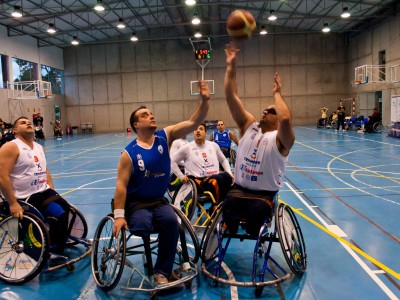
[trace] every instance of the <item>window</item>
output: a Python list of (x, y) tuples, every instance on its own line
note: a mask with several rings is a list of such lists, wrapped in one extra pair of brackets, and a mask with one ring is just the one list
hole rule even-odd
[(381, 81), (385, 81), (386, 79), (386, 69), (385, 65), (386, 63), (385, 50), (379, 52), (379, 64), (381, 67), (379, 69), (379, 80)]
[(62, 70), (50, 67), (51, 66), (42, 65), (41, 68), (42, 79), (43, 81), (47, 81), (51, 83), (52, 91), (53, 94), (64, 94), (64, 71)]
[(16, 58), (12, 58), (13, 80), (15, 82), (28, 81), (32, 81), (37, 80), (37, 64), (35, 63), (20, 59)]
[(8, 63), (7, 56), (3, 55), (0, 54), (0, 88), (7, 88), (8, 74)]

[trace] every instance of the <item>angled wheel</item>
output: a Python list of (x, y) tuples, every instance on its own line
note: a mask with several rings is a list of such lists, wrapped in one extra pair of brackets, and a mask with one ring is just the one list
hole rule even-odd
[(234, 149), (230, 149), (230, 163), (233, 168), (235, 167), (236, 159), (236, 154), (237, 154), (235, 150)]
[[(86, 238), (88, 231), (88, 226), (86, 221), (82, 213), (74, 206), (70, 204), (69, 219), (69, 224), (70, 236), (83, 239)], [(67, 239), (67, 246), (72, 246), (78, 244), (78, 241), (75, 241), (71, 239)]]
[(202, 239), (201, 246), (202, 251), (201, 256), (202, 262), (207, 262), (214, 259), (217, 254), (218, 244), (218, 235), (222, 230), (221, 226), (223, 226), (222, 221), (222, 210), (220, 205), (215, 211), (211, 217), (211, 219), (207, 226)]
[(179, 189), (182, 184), (180, 180), (176, 175), (172, 173), (170, 176), (169, 181), (169, 183), (167, 189), (167, 194), (169, 195), (170, 199), (173, 199), (174, 196), (176, 191)]
[(383, 131), (383, 127), (381, 123), (379, 122), (377, 122), (373, 124), (373, 131), (377, 133), (381, 133)]
[(200, 256), (200, 247), (199, 243), (198, 238), (190, 222), (184, 213), (180, 209), (175, 206), (172, 206), (178, 218), (180, 225), (180, 238), (178, 242), (178, 255), (182, 257), (185, 262), (189, 260), (195, 264), (198, 260)]
[(43, 222), (34, 215), (25, 212), (22, 220), (13, 218), (10, 215), (0, 222), (0, 279), (10, 284), (21, 284), (29, 281), (37, 276), (41, 271), (45, 265), (49, 257), (50, 245), (50, 241), (49, 234)]
[(91, 260), (92, 270), (92, 274), (98, 286), (106, 291), (112, 290), (118, 283), (122, 275), (126, 257), (126, 237), (125, 230), (122, 228), (117, 239), (113, 235), (114, 220), (112, 213), (101, 220), (96, 230), (92, 246), (92, 255)]
[(276, 223), (276, 227), (278, 232), (279, 240), (285, 259), (289, 267), (294, 274), (299, 277), (302, 276), (307, 267), (307, 257), (305, 245), (303, 235), (296, 217), (293, 212), (289, 206), (279, 202), (277, 210)]
[(186, 215), (188, 219), (192, 219), (197, 203), (197, 188), (195, 182), (191, 179), (190, 179), (185, 183), (183, 184), (177, 189), (173, 198), (172, 204), (179, 209)]

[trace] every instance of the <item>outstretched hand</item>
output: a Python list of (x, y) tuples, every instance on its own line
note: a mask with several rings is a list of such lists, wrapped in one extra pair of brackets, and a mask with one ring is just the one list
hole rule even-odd
[(277, 93), (281, 93), (281, 89), (282, 87), (281, 83), (281, 79), (278, 73), (279, 72), (275, 72), (274, 76), (273, 93), (273, 94)]
[(210, 91), (208, 83), (202, 80), (199, 80), (198, 82), (199, 92), (201, 97), (203, 101), (206, 101), (210, 99)]
[(226, 60), (226, 64), (229, 65), (235, 62), (237, 55), (238, 52), (240, 51), (236, 46), (234, 42), (230, 42), (232, 43), (227, 44), (225, 48)]

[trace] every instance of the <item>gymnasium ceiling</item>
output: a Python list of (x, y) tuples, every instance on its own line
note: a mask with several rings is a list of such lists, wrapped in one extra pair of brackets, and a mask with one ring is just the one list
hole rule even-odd
[[(189, 39), (198, 28), (204, 36), (208, 36), (215, 41), (222, 37), (227, 36), (225, 25), (228, 15), (235, 9), (246, 9), (253, 14), (257, 22), (257, 35), (262, 25), (268, 30), (268, 34), (280, 34), (314, 32), (320, 32), (326, 22), (333, 32), (355, 34), (369, 29), (391, 16), (395, 15), (399, 8), (399, 0), (364, 0), (344, 1), (322, 0), (280, 0), (258, 1), (234, 0), (198, 0), (194, 6), (185, 5), (185, 0), (129, 0), (121, 1), (105, 0), (101, 1), (105, 8), (104, 12), (97, 12), (94, 8), (98, 0), (15, 0), (13, 1), (0, 1), (0, 24), (7, 26), (8, 36), (31, 36), (37, 38), (39, 47), (55, 45), (62, 48), (71, 46), (70, 42), (75, 37), (83, 44), (91, 44), (129, 41), (132, 33), (136, 34), (140, 41), (177, 39)], [(20, 19), (10, 16), (15, 6), (20, 6), (23, 15)], [(194, 26), (191, 21), (195, 13), (201, 20), (200, 25)], [(345, 7), (352, 15), (346, 19), (341, 18), (342, 11)], [(57, 31), (53, 34), (47, 33), (48, 26), (52, 23)], [(115, 27), (121, 18), (126, 25), (123, 30)], [(272, 9), (278, 20), (272, 21), (268, 20)]]

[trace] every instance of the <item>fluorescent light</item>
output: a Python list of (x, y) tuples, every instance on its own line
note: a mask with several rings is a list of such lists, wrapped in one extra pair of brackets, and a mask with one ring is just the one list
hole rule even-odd
[(196, 4), (196, 0), (186, 0), (185, 3), (186, 5), (191, 6), (195, 5)]
[(271, 10), (270, 13), (270, 17), (269, 15), (268, 20), (273, 21), (274, 21), (278, 18), (277, 17), (274, 12), (274, 10)]
[(138, 41), (138, 37), (137, 37), (135, 32), (133, 32), (131, 38), (129, 39), (133, 42), (134, 42)]
[(262, 26), (260, 31), (260, 35), (266, 35), (267, 34), (267, 30), (266, 30), (265, 26)]
[(322, 30), (324, 33), (330, 32), (331, 29), (328, 27), (328, 23), (324, 23), (324, 26)]
[(49, 22), (49, 26), (47, 30), (48, 33), (53, 34), (57, 31), (56, 30), (54, 26), (54, 24), (50, 23)]
[(349, 12), (347, 7), (344, 7), (341, 15), (342, 18), (349, 18), (351, 16), (350, 12)]
[(202, 35), (200, 31), (201, 30), (196, 30), (195, 35), (194, 33), (194, 37), (198, 38), (202, 37)]
[(119, 18), (119, 21), (117, 25), (117, 28), (122, 29), (126, 27), (125, 23), (124, 23), (122, 18)]
[(196, 13), (193, 15), (192, 24), (196, 25), (200, 24), (201, 21), (198, 17)]
[(15, 4), (13, 12), (12, 11), (11, 15), (16, 18), (22, 17), (23, 14), (22, 13), (20, 6), (16, 5)]
[(79, 43), (79, 42), (76, 36), (73, 36), (73, 38), (71, 42), (72, 45), (78, 45)]
[(95, 10), (101, 12), (99, 11), (104, 11), (105, 9), (105, 8), (102, 3), (102, 0), (97, 0), (97, 3), (94, 8)]

